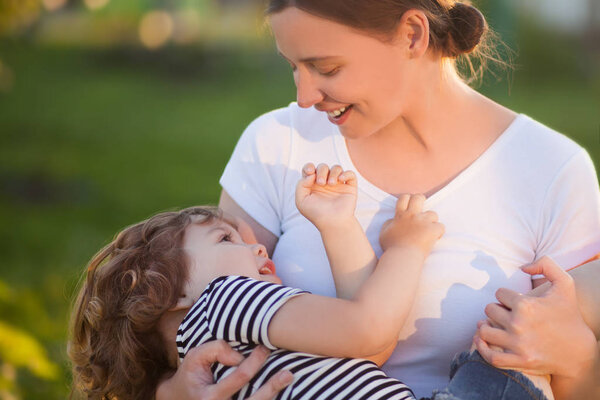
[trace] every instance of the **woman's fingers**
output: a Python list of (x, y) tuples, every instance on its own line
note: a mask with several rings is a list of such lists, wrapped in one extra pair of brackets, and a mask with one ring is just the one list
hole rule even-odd
[(489, 319), (493, 321), (493, 323), (500, 327), (504, 328), (509, 325), (510, 321), (510, 312), (503, 306), (499, 304), (495, 303), (490, 303), (485, 307), (484, 311), (486, 315)]
[(270, 353), (268, 349), (263, 346), (257, 346), (246, 359), (242, 361), (236, 369), (230, 374), (212, 386), (213, 393), (215, 399), (225, 399), (230, 397), (247, 384), (261, 368)]
[(249, 397), (249, 400), (270, 400), (274, 398), (279, 392), (287, 386), (293, 381), (293, 377), (292, 373), (286, 370), (287, 371), (281, 371), (276, 374), (265, 383), (260, 388), (256, 393)]
[(187, 369), (192, 371), (196, 368), (207, 368), (213, 363), (218, 362), (230, 366), (238, 365), (245, 360), (243, 356), (231, 348), (231, 346), (222, 340), (215, 340), (198, 347), (194, 348), (189, 351), (184, 359), (180, 369)]
[(520, 356), (514, 354), (501, 351), (502, 350), (493, 349), (480, 337), (476, 337), (474, 341), (476, 348), (485, 360), (494, 366), (498, 368), (510, 368), (516, 365), (521, 365), (523, 362)]
[(496, 346), (500, 348), (504, 349), (511, 343), (511, 339), (507, 332), (501, 329), (496, 328), (492, 326), (488, 323), (484, 323), (479, 326), (478, 334), (480, 338), (487, 342), (489, 345)]
[[(174, 376), (159, 384), (157, 389), (156, 398), (161, 400), (174, 398), (183, 400), (214, 399), (225, 399), (229, 398), (247, 384), (260, 369), (269, 355), (269, 351), (263, 346), (258, 346), (247, 359), (232, 349), (225, 341), (218, 340), (206, 343), (189, 351)], [(214, 384), (211, 366), (216, 362), (230, 366), (238, 366), (231, 374), (219, 382)]]
[(518, 307), (523, 302), (525, 297), (521, 293), (505, 288), (501, 288), (496, 291), (496, 297), (499, 302), (505, 307), (512, 310)]
[(548, 256), (545, 256), (540, 259), (534, 263), (520, 268), (525, 272), (531, 275), (544, 275), (548, 280), (554, 284), (559, 284), (565, 282), (572, 283), (572, 277), (557, 264)]

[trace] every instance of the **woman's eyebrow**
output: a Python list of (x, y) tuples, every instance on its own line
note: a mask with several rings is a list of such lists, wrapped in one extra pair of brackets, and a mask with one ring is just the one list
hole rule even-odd
[[(339, 56), (317, 56), (313, 57), (309, 57), (300, 59), (300, 62), (305, 63), (309, 63), (323, 61), (329, 61), (333, 59), (337, 59), (341, 57)], [(278, 54), (283, 58), (290, 62), (291, 62), (288, 58), (279, 51), (278, 50)]]

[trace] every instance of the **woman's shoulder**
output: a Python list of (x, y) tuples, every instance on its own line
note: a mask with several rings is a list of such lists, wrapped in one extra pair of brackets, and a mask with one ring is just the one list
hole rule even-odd
[(509, 156), (511, 160), (521, 160), (532, 168), (545, 172), (545, 175), (551, 175), (552, 171), (557, 172), (570, 162), (578, 159), (581, 161), (589, 157), (585, 149), (573, 140), (565, 135), (524, 114), (520, 114), (510, 128), (512, 134), (509, 134), (510, 140), (507, 141), (511, 144), (505, 148), (510, 154)]
[(539, 156), (541, 158), (552, 158), (557, 162), (571, 158), (575, 155), (585, 151), (580, 145), (570, 138), (565, 135), (534, 119), (524, 114), (520, 114), (515, 122), (516, 127), (515, 138), (519, 143), (523, 149), (527, 149), (530, 154)]

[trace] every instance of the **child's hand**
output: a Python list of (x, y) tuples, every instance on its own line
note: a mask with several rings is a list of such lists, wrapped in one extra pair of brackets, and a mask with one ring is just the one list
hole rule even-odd
[(342, 224), (353, 218), (356, 206), (357, 188), (356, 175), (351, 171), (344, 171), (338, 164), (330, 168), (324, 164), (320, 164), (317, 168), (311, 163), (307, 163), (302, 170), (303, 176), (296, 188), (296, 205), (301, 214), (311, 221), (320, 230), (333, 224)]
[(380, 242), (381, 246), (384, 251), (391, 247), (395, 247), (412, 246), (421, 249), (426, 255), (429, 254), (434, 244), (444, 233), (444, 225), (438, 222), (438, 217), (436, 213), (432, 211), (422, 212), (425, 196), (420, 194), (414, 195), (404, 194), (398, 200), (396, 206), (396, 213), (394, 218), (387, 221), (383, 226), (380, 236)]

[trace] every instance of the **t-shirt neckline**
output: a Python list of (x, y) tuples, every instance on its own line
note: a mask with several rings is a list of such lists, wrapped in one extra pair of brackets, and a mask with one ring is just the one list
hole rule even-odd
[[(513, 135), (519, 131), (520, 126), (528, 120), (527, 116), (523, 114), (518, 114), (511, 123), (491, 145), (476, 159), (447, 184), (431, 195), (427, 198), (426, 203), (430, 207), (441, 200), (459, 187), (497, 155)], [(391, 194), (386, 192), (372, 183), (362, 176), (355, 166), (349, 154), (345, 139), (336, 126), (331, 125), (335, 133), (333, 136), (334, 144), (340, 164), (346, 169), (350, 169), (354, 171), (357, 176), (358, 185), (358, 189), (379, 202), (394, 208), (397, 198)]]

